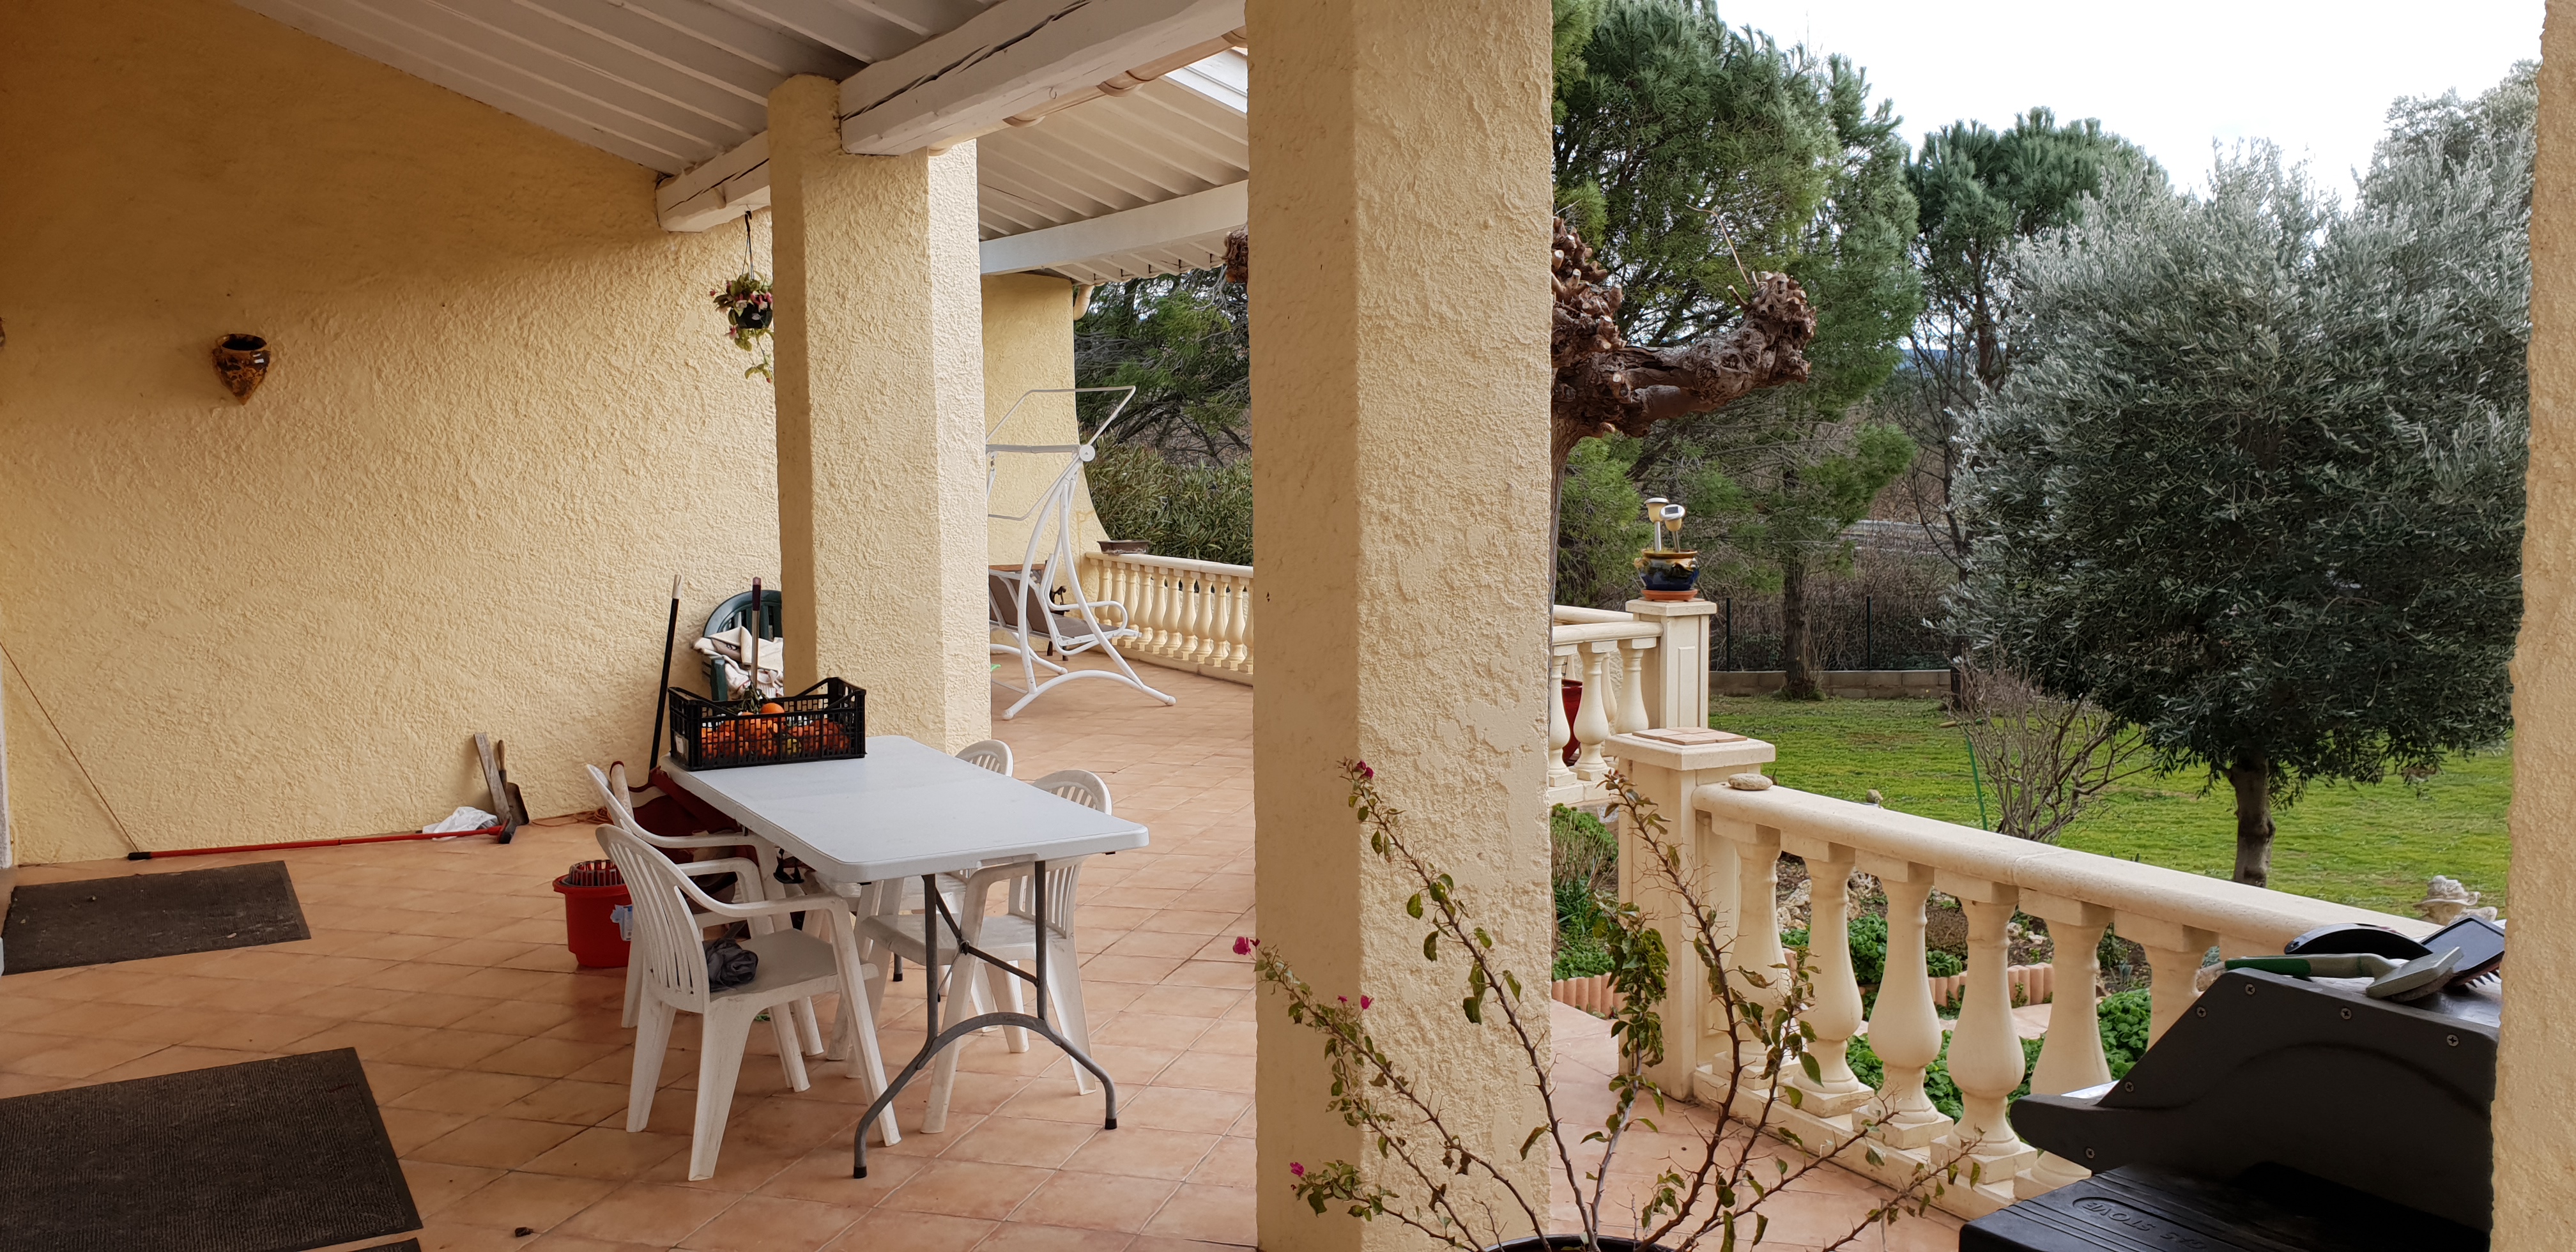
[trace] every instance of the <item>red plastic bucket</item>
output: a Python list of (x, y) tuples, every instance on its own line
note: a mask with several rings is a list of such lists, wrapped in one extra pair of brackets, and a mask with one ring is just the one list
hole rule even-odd
[(615, 908), (631, 904), (627, 887), (623, 883), (599, 886), (574, 885), (559, 877), (553, 889), (564, 896), (568, 948), (582, 967), (622, 968), (630, 962), (630, 946), (611, 914)]

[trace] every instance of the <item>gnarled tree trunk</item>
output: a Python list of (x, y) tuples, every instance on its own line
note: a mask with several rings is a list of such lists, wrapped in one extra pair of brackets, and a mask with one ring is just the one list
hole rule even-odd
[[(1816, 317), (1799, 285), (1784, 273), (1750, 273), (1750, 292), (1736, 292), (1743, 314), (1730, 328), (1670, 349), (1629, 345), (1615, 323), (1623, 291), (1602, 284), (1608, 273), (1594, 261), (1592, 248), (1561, 218), (1555, 220), (1551, 275), (1555, 298), (1551, 334), (1552, 465), (1558, 481), (1575, 445), (1583, 439), (1614, 433), (1641, 436), (1656, 422), (1715, 410), (1757, 390), (1807, 380), (1810, 369), (1802, 351), (1815, 335)], [(1224, 256), (1227, 281), (1248, 283), (1250, 267), (1249, 233), (1239, 228), (1227, 237)]]
[(2241, 747), (2225, 771), (2236, 801), (2237, 845), (2234, 881), (2260, 887), (2268, 885), (2269, 863), (2276, 829), (2270, 813), (2271, 764), (2259, 749)]

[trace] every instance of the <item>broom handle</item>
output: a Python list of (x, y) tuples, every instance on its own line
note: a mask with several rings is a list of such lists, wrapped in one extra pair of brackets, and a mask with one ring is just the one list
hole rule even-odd
[(655, 690), (653, 728), (643, 764), (647, 780), (658, 766), (663, 722), (666, 708), (682, 583), (681, 576), (675, 574), (670, 605), (660, 683)]

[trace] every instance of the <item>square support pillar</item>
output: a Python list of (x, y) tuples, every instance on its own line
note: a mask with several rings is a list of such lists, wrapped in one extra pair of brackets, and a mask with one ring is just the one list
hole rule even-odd
[[(1254, 468), (1262, 679), (1253, 693), (1260, 934), (1322, 995), (1372, 996), (1371, 1030), (1487, 1158), (1507, 1163), (1525, 1194), (1546, 1195), (1542, 1161), (1517, 1149), (1541, 1115), (1527, 1061), (1491, 1006), (1481, 1027), (1461, 1015), (1467, 973), (1455, 951), (1426, 962), (1423, 925), (1404, 913), (1415, 888), (1370, 850), (1346, 803), (1337, 762), (1368, 760), (1418, 853), (1448, 873), (1526, 992), (1515, 1006), (1546, 1053), (1552, 935), (1545, 800), (1549, 626), (1550, 27), (1544, 7), (1463, 0), (1252, 0), (1251, 184), (1253, 407), (1260, 425)], [(1347, 1160), (1390, 1185), (1406, 1185), (1365, 1136), (1327, 1108), (1329, 1070), (1317, 1035), (1289, 1021), (1277, 994), (1258, 993), (1259, 1244), (1272, 1252), (1417, 1246), (1397, 1223), (1315, 1215), (1288, 1190), (1289, 1164)], [(1460, 1179), (1462, 1209), (1513, 1208), (1500, 1194)]]
[(968, 142), (939, 155), (855, 156), (841, 149), (837, 82), (798, 75), (770, 93), (770, 165), (774, 215), (779, 521), (791, 691), (833, 674), (867, 689), (869, 732), (903, 734), (949, 751), (988, 736), (991, 712), (984, 606), (988, 540), (982, 501), (983, 371), (975, 150)]
[(1707, 600), (1653, 601), (1640, 599), (1626, 602), (1625, 609), (1640, 619), (1658, 624), (1663, 632), (1657, 647), (1645, 651), (1643, 683), (1648, 724), (1654, 728), (1706, 727), (1709, 723), (1710, 623), (1719, 606)]

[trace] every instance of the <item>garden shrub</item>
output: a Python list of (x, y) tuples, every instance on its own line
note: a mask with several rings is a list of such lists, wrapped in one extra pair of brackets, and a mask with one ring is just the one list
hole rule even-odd
[(2151, 994), (2148, 988), (2137, 988), (2106, 997), (2099, 1005), (2099, 1026), (2105, 1054), (2113, 1078), (2124, 1077), (2147, 1047), (2152, 1016)]

